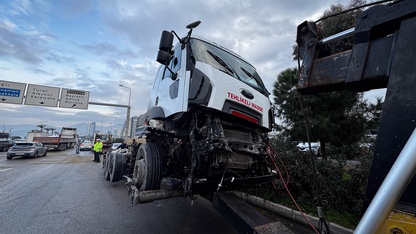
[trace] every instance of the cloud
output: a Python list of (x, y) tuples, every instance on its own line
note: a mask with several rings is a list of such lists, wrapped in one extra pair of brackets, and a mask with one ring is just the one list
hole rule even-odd
[[(216, 0), (198, 1), (152, 0), (132, 1), (128, 0), (108, 1), (78, 0), (47, 1), (42, 0), (16, 0), (0, 5), (0, 60), (1, 78), (6, 80), (90, 91), (90, 101), (103, 103), (128, 104), (129, 91), (117, 85), (122, 84), (132, 89), (131, 96), (132, 113), (140, 114), (146, 111), (154, 78), (160, 65), (156, 62), (156, 58), (161, 32), (174, 30), (179, 36), (184, 36), (189, 31), (184, 26), (197, 20), (203, 21), (192, 33), (215, 42), (239, 54), (255, 66), (270, 92), (278, 72), (295, 65), (291, 55), (295, 42), (296, 26), (303, 21), (316, 17), (321, 14), (333, 4), (340, 2), (344, 4), (350, 0), (297, 0), (285, 1), (265, 0), (261, 1), (247, 0)], [(120, 108), (91, 105), (88, 110), (62, 110), (62, 108), (48, 108), (1, 104), (0, 107), (8, 110), (0, 117), (0, 121), (37, 121), (38, 117), (32, 118), (34, 113), (47, 120), (62, 123), (74, 121), (88, 122), (116, 116), (125, 116), (125, 109)]]
[(80, 16), (87, 13), (91, 10), (93, 9), (93, 5), (94, 1), (92, 0), (62, 0), (56, 5), (59, 12), (59, 13), (63, 14), (64, 17), (71, 17), (71, 18)]
[(23, 61), (24, 63), (37, 65), (41, 63), (43, 59), (42, 58), (41, 54), (44, 49), (37, 38), (29, 38), (24, 35), (15, 33), (11, 31), (7, 30), (3, 28), (0, 28), (0, 56), (8, 60), (15, 59), (13, 60)]
[(104, 42), (100, 42), (100, 43), (84, 45), (79, 45), (79, 47), (86, 50), (95, 55), (106, 56), (108, 56), (112, 58), (122, 57), (123, 58), (137, 58), (138, 54), (129, 49), (121, 49), (116, 46), (109, 43)]

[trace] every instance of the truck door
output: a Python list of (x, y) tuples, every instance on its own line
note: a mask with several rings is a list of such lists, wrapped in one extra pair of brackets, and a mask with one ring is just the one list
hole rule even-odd
[(163, 108), (166, 117), (176, 113), (183, 112), (187, 110), (187, 99), (188, 91), (185, 87), (189, 87), (188, 82), (184, 74), (185, 68), (184, 66), (185, 62), (181, 59), (187, 57), (183, 54), (187, 50), (182, 50), (180, 46), (176, 46), (174, 50), (175, 51), (169, 65), (171, 72), (163, 66), (161, 68), (159, 71), (154, 84), (153, 91), (151, 97), (151, 103), (149, 103), (149, 108), (154, 107), (159, 107)]

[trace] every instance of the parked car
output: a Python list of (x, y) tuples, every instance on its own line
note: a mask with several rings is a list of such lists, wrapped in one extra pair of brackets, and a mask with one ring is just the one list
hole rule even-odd
[[(319, 156), (320, 156), (320, 143), (318, 142), (311, 142), (311, 150), (314, 155)], [(301, 151), (306, 153), (309, 152), (309, 144), (306, 142), (300, 142), (302, 143), (298, 143), (296, 147)]]
[(26, 142), (26, 140), (24, 139), (15, 139), (14, 141), (15, 143), (22, 142)]
[(12, 159), (12, 158), (17, 156), (24, 157), (32, 157), (36, 158), (39, 156), (46, 156), (48, 148), (41, 143), (39, 142), (18, 142), (8, 150), (7, 155), (7, 159)]
[(112, 148), (111, 146), (112, 150), (112, 151), (116, 150), (118, 146), (119, 147), (122, 143), (113, 143)]
[(93, 146), (93, 143), (92, 142), (88, 140), (84, 140), (80, 145), (80, 149), (81, 151), (84, 150), (92, 150)]
[(9, 151), (7, 150), (11, 147), (16, 143), (12, 140), (0, 140), (0, 152), (4, 152)]

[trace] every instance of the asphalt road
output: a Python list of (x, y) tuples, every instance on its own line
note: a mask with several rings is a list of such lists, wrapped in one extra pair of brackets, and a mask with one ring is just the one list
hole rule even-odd
[(15, 158), (11, 160), (6, 160), (6, 153), (0, 152), (0, 233), (160, 233), (224, 233), (231, 234), (236, 232), (232, 225), (220, 214), (213, 208), (211, 203), (201, 197), (192, 202), (190, 198), (178, 198), (163, 200), (132, 206), (123, 181), (112, 183), (104, 179), (101, 164), (92, 162), (93, 154), (88, 151), (82, 151), (80, 155), (75, 155), (73, 149), (60, 152), (48, 152), (48, 156), (35, 159), (25, 159)]

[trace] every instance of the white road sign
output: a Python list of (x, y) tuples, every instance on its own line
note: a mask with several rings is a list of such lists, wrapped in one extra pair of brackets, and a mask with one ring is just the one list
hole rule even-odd
[(29, 84), (28, 87), (26, 95), (25, 104), (28, 105), (46, 106), (51, 107), (57, 107), (58, 102), (59, 98), (59, 94), (60, 88), (56, 87), (44, 86)]
[(67, 108), (80, 109), (88, 109), (89, 95), (89, 91), (85, 91), (77, 90), (62, 88), (61, 96), (60, 101), (59, 107)]
[(25, 93), (26, 84), (22, 83), (13, 82), (0, 80), (0, 103), (22, 104), (24, 95)]

